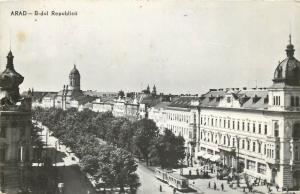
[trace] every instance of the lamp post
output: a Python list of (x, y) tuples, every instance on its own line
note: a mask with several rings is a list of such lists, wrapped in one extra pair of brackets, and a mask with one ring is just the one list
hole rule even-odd
[(237, 168), (236, 166), (237, 170), (237, 187), (239, 187), (239, 149), (240, 137), (236, 137), (237, 141), (237, 154), (236, 158), (237, 156), (236, 162), (237, 162), (236, 164)]

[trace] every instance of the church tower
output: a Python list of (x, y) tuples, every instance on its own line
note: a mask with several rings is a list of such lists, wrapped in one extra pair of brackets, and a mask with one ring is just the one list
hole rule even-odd
[(75, 64), (69, 75), (69, 90), (78, 91), (80, 91), (80, 74), (77, 68), (76, 69), (76, 65)]
[(6, 68), (0, 75), (0, 193), (11, 194), (15, 194), (20, 191), (24, 191), (29, 185), (29, 181), (30, 173), (29, 169), (31, 166), (32, 153), (31, 138), (31, 130), (32, 126), (31, 119), (31, 97), (21, 97), (19, 93), (19, 86), (23, 81), (24, 77), (15, 71), (13, 62), (14, 56), (10, 50), (7, 57), (7, 63)]
[(291, 39), (291, 35), (289, 35), (289, 43), (286, 48), (286, 53), (287, 57), (284, 60), (280, 61), (275, 70), (274, 75), (273, 84), (269, 90), (269, 109), (276, 110), (300, 110), (300, 63), (294, 56), (295, 49)]

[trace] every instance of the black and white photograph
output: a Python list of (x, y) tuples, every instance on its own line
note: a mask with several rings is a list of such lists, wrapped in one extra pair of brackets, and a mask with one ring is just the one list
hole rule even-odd
[(250, 194), (300, 194), (300, 15), (300, 0), (277, 1), (259, 0), (108, 0), (0, 0), (0, 184), (0, 194)]

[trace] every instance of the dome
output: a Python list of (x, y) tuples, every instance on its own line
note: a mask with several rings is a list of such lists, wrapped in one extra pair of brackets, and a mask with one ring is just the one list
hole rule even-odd
[(292, 43), (291, 42), (291, 38), (290, 36), (290, 41), (286, 49), (287, 58), (280, 62), (279, 63), (276, 69), (275, 69), (273, 82), (276, 83), (284, 83), (285, 85), (296, 86), (300, 86), (300, 63), (294, 56), (294, 47)]
[(13, 57), (11, 50), (8, 54), (7, 59), (7, 63), (6, 68), (0, 75), (0, 86), (2, 90), (18, 88), (19, 85), (23, 82), (24, 78), (24, 77), (15, 71), (13, 64), (13, 60), (14, 56)]
[(76, 69), (76, 65), (74, 65), (74, 66), (70, 73), (70, 77), (72, 75), (80, 75), (80, 74), (77, 68)]

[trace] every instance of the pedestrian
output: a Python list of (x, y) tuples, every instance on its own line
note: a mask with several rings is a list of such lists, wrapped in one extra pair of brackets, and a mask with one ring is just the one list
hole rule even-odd
[(221, 186), (222, 192), (224, 189), (224, 184), (222, 182)]
[(209, 180), (208, 187), (209, 189), (210, 187), (210, 182)]
[(162, 188), (161, 184), (159, 188), (160, 192), (162, 192)]
[(218, 189), (217, 188), (215, 181), (214, 184), (214, 190)]
[(176, 188), (173, 189), (173, 194), (177, 193), (176, 192)]
[(276, 184), (276, 189), (278, 193), (279, 188), (278, 184)]

